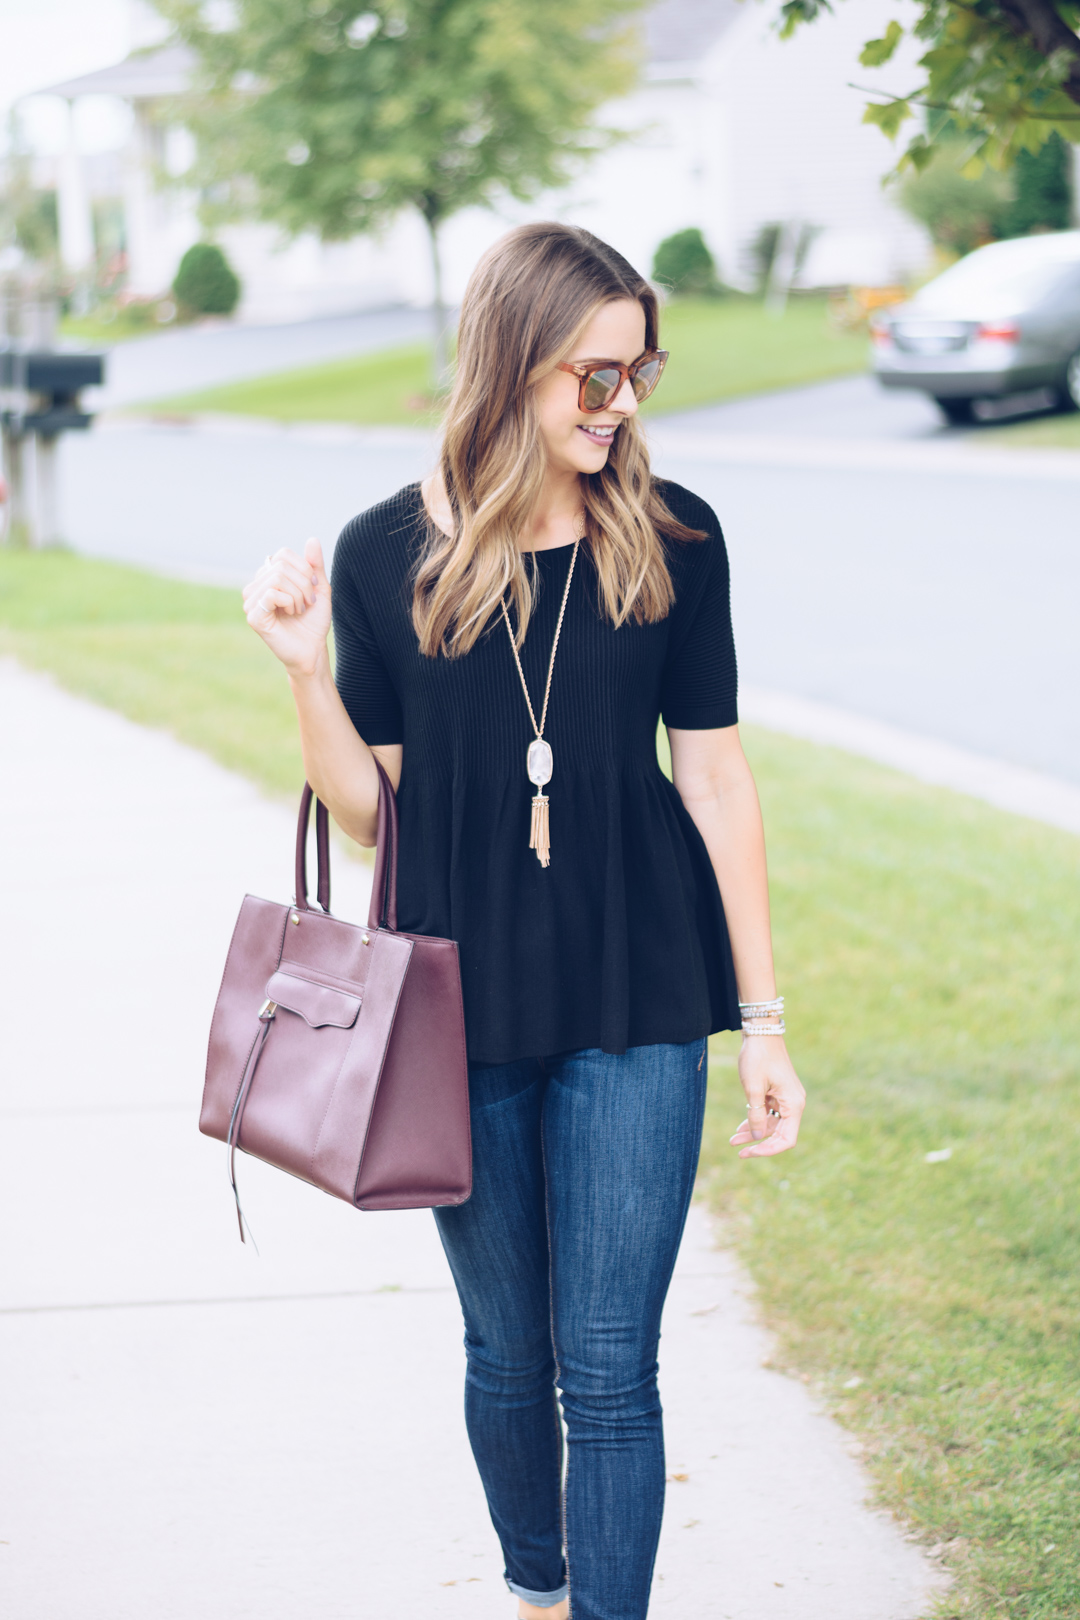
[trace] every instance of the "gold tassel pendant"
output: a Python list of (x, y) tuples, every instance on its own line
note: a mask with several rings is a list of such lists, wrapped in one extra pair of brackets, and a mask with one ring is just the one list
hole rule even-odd
[(548, 867), (550, 862), (549, 811), (549, 800), (541, 791), (532, 800), (531, 830), (529, 847), (535, 851), (538, 860), (543, 867)]

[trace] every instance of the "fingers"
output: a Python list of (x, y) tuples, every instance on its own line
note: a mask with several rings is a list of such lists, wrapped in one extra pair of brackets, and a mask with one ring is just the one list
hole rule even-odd
[(322, 549), (319, 541), (315, 537), (310, 537), (305, 544), (304, 557), (310, 573), (314, 575), (317, 589), (329, 588), (329, 581), (325, 569)]
[(780, 1114), (771, 1098), (768, 1102), (757, 1100), (747, 1103), (747, 1116), (730, 1140), (732, 1145), (765, 1139), (775, 1128)]
[(300, 614), (316, 600), (317, 578), (310, 563), (303, 561), (285, 547), (271, 558), (269, 556), (243, 591), (245, 613), (254, 628), (268, 624), (280, 613), (290, 616)]
[(802, 1101), (795, 1105), (769, 1092), (763, 1102), (751, 1102), (747, 1109), (747, 1118), (730, 1139), (730, 1144), (740, 1147), (739, 1158), (771, 1156), (794, 1147), (797, 1142), (803, 1106)]
[(273, 620), (279, 612), (292, 616), (297, 612), (296, 598), (293, 592), (270, 586), (249, 601), (246, 616), (253, 625), (257, 621)]
[(780, 1120), (771, 1134), (764, 1139), (741, 1148), (738, 1156), (742, 1159), (756, 1157), (773, 1156), (796, 1146), (798, 1131), (798, 1121), (792, 1117)]

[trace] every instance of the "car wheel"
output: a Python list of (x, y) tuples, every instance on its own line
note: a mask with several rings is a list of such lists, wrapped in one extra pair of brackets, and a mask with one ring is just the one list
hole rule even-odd
[(1064, 389), (1062, 403), (1067, 409), (1080, 409), (1080, 350), (1069, 361), (1066, 368)]
[(962, 425), (969, 424), (975, 420), (973, 409), (974, 402), (972, 398), (952, 397), (935, 397), (935, 402), (950, 425)]

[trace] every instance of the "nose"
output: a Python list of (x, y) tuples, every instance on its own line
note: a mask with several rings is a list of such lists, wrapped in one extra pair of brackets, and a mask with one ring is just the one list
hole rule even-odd
[(617, 394), (606, 408), (626, 417), (630, 417), (637, 413), (639, 405), (630, 380), (625, 378)]

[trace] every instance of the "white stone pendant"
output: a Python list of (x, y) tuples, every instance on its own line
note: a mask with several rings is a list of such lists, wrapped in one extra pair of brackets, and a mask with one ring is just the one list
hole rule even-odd
[(527, 757), (527, 773), (530, 780), (538, 789), (542, 789), (551, 779), (553, 767), (552, 749), (544, 739), (538, 737), (529, 745)]

